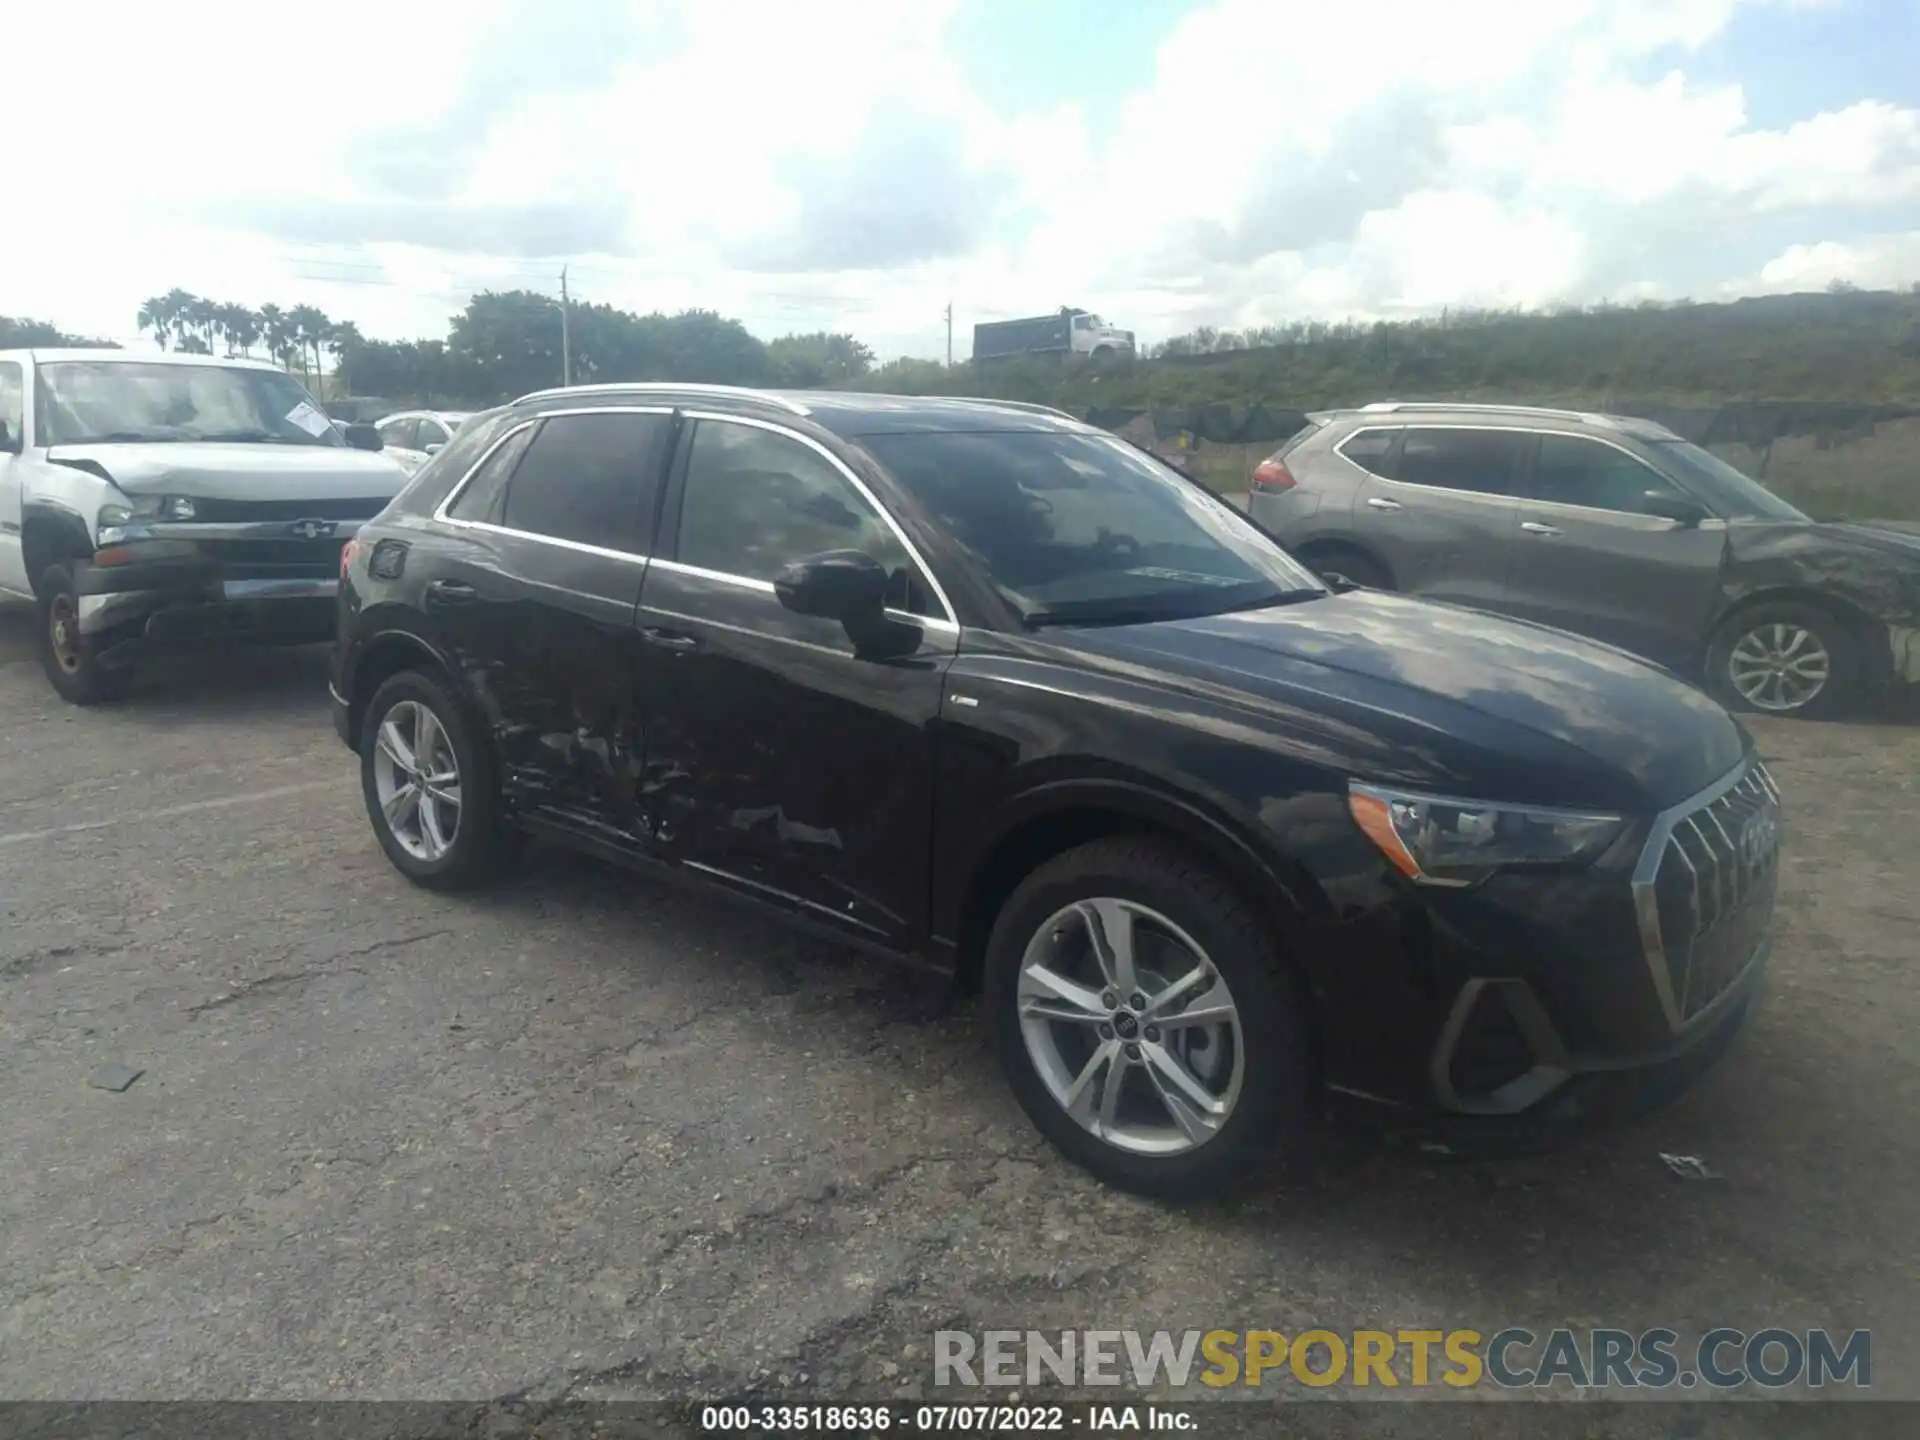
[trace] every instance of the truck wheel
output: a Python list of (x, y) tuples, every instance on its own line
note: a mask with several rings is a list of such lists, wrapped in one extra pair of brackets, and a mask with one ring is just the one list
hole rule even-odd
[(495, 878), (515, 847), (501, 817), (497, 764), (490, 744), (469, 720), (467, 711), (435, 676), (406, 670), (385, 680), (368, 704), (360, 748), (364, 800), (373, 829), (389, 859), (402, 874), (424, 888), (447, 891), (476, 888)]
[(1122, 837), (1097, 841), (1051, 860), (1025, 879), (1003, 908), (989, 940), (985, 976), (989, 1021), (1013, 1091), (1037, 1128), (1068, 1157), (1115, 1187), (1176, 1200), (1218, 1194), (1259, 1166), (1277, 1144), (1300, 1140), (1309, 1123), (1308, 1025), (1303, 1001), (1270, 930), (1211, 865), (1184, 850), (1154, 839)]
[(1718, 628), (1709, 649), (1706, 677), (1710, 688), (1728, 708), (1771, 715), (1813, 717), (1840, 714), (1854, 697), (1861, 679), (1860, 653), (1851, 633), (1834, 617), (1810, 606), (1790, 601), (1755, 605), (1730, 617)]
[(125, 691), (131, 671), (100, 664), (103, 637), (83, 637), (79, 625), (79, 603), (70, 566), (58, 563), (42, 572), (37, 592), (39, 621), (38, 646), (44, 671), (56, 692), (67, 702), (86, 707), (116, 698)]

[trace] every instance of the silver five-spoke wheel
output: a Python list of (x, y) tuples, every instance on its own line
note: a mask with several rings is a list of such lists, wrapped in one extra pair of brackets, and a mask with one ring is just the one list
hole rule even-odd
[(414, 700), (402, 700), (388, 709), (378, 728), (373, 759), (376, 796), (386, 823), (398, 844), (410, 855), (427, 863), (439, 860), (451, 849), (458, 832), (462, 803), (459, 765), (449, 736), (430, 708)]
[(1834, 662), (1825, 644), (1810, 628), (1788, 622), (1776, 621), (1753, 627), (1735, 643), (1727, 657), (1728, 681), (1744, 700), (1763, 711), (1784, 712), (1802, 709), (1814, 701), (1829, 684)]
[(1022, 956), (1016, 994), (1019, 1022), (1029, 1057), (1054, 1100), (1078, 1125), (1115, 1147), (1137, 1154), (1167, 1156), (1193, 1150), (1217, 1134), (1233, 1113), (1245, 1075), (1245, 1049), (1239, 1014), (1225, 980), (1198, 943), (1164, 915), (1135, 901), (1093, 897), (1063, 908), (1037, 930)]

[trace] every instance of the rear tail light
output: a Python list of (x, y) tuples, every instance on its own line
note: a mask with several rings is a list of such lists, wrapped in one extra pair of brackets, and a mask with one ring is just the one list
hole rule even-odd
[(1281, 459), (1274, 457), (1262, 462), (1254, 471), (1251, 480), (1251, 486), (1254, 490), (1269, 493), (1285, 492), (1295, 487), (1297, 482)]
[(342, 547), (340, 558), (340, 578), (344, 579), (347, 575), (350, 566), (359, 549), (359, 542), (357, 536), (347, 540)]

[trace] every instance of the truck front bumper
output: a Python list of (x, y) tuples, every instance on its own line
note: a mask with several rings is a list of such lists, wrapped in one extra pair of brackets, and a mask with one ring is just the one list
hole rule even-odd
[(112, 636), (128, 641), (145, 640), (243, 639), (285, 643), (313, 643), (330, 638), (334, 625), (338, 578), (314, 576), (225, 578), (217, 567), (202, 563), (142, 562), (117, 566), (79, 565), (75, 573), (77, 616), (82, 635), (91, 639)]

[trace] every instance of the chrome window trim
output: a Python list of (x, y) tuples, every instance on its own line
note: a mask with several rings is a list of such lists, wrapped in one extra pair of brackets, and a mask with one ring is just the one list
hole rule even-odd
[[(651, 560), (651, 566), (672, 572), (770, 596), (777, 595), (776, 587), (770, 582), (656, 557)], [(941, 617), (919, 615), (887, 606), (885, 614), (894, 619), (918, 624), (928, 631), (945, 634), (958, 634), (960, 629), (957, 623)], [(670, 615), (675, 613), (653, 607), (647, 607), (657, 614)], [(701, 623), (718, 624), (710, 619), (702, 619)], [(700, 617), (684, 616), (679, 618), (695, 619)], [(746, 633), (762, 634), (758, 630)]]
[[(893, 533), (942, 607), (943, 617), (907, 616), (916, 621), (941, 621), (957, 630), (957, 613), (929, 565), (897, 520), (861, 478), (839, 457), (819, 441), (778, 422), (730, 414), (687, 409), (680, 412), (688, 419), (743, 425), (790, 438), (817, 453), (847, 480)], [(746, 581), (752, 577), (727, 577)], [(773, 588), (768, 582), (755, 582), (767, 585), (769, 592)], [(704, 571), (711, 575), (720, 572)]]
[[(1380, 475), (1343, 455), (1345, 443), (1367, 430), (1439, 429), (1521, 434), (1582, 440), (1612, 448), (1652, 473), (1688, 498), (1700, 500), (1690, 489), (1617, 442), (1604, 436), (1568, 433), (1565, 429), (1510, 425), (1497, 426), (1467, 422), (1410, 422), (1391, 424), (1367, 424), (1331, 446), (1333, 452), (1374, 479), (1415, 492), (1537, 505), (1556, 510), (1570, 510), (1587, 514), (1648, 520), (1664, 519), (1630, 512), (1539, 499), (1519, 493), (1503, 494), (1418, 484)], [(1725, 520), (1712, 514), (1704, 525), (1724, 528)], [(1668, 528), (1680, 528), (1677, 522), (1663, 521)]]
[[(1397, 433), (1411, 427), (1403, 425), (1381, 424), (1369, 424), (1358, 427), (1331, 447), (1332, 453), (1368, 476), (1379, 479), (1388, 479), (1361, 462), (1353, 459), (1345, 453), (1345, 447), (1363, 434), (1382, 433), (1397, 439)], [(1390, 437), (1389, 444), (1390, 450), (1395, 440)], [(1442, 487), (1414, 487), (1426, 489), (1436, 489)], [(1453, 493), (1472, 493), (1477, 494), (1482, 492), (1448, 492)]]

